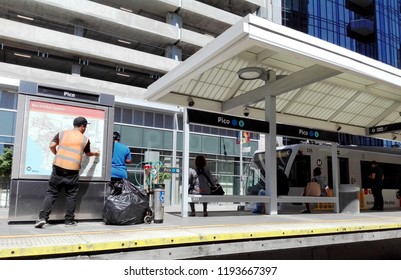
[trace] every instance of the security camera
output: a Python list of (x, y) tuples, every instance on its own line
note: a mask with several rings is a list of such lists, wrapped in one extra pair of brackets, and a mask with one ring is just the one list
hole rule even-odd
[(192, 98), (193, 97), (188, 97), (188, 106), (190, 107), (194, 106), (195, 102)]
[(243, 111), (244, 116), (247, 116), (245, 117), (249, 116), (250, 112), (251, 111), (247, 108), (249, 107), (245, 107)]

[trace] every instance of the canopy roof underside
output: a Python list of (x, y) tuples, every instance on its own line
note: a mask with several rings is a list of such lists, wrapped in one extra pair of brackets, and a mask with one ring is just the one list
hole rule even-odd
[[(165, 102), (187, 107), (189, 96), (195, 100), (194, 108), (230, 114), (242, 115), (244, 105), (251, 109), (250, 117), (263, 120), (265, 115), (265, 95), (276, 95), (277, 122), (331, 130), (335, 130), (341, 125), (347, 132), (366, 135), (366, 128), (401, 122), (401, 70), (311, 36), (271, 22), (256, 16), (248, 15), (199, 51), (150, 86), (146, 94), (148, 100)], [(266, 82), (260, 79), (247, 81), (239, 78), (238, 71), (246, 67), (261, 67), (271, 74)]]

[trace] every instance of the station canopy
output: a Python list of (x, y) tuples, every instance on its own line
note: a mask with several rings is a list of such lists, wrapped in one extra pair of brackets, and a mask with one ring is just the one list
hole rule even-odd
[[(249, 118), (265, 120), (265, 97), (269, 95), (276, 97), (277, 123), (305, 126), (313, 128), (344, 132), (360, 135), (367, 135), (367, 128), (401, 122), (401, 70), (333, 44), (253, 15), (248, 15), (174, 69), (149, 86), (145, 96), (147, 100), (168, 103), (186, 107), (190, 97), (195, 101), (193, 108), (241, 116), (246, 105), (251, 110)], [(247, 80), (240, 79), (238, 74), (240, 69), (255, 67), (268, 73), (264, 79)], [(381, 136), (385, 138), (394, 137), (394, 133)]]

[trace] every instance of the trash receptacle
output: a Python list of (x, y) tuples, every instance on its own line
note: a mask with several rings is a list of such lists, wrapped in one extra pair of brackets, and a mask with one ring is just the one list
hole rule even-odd
[(350, 184), (343, 184), (339, 186), (339, 209), (340, 213), (350, 213), (354, 214), (356, 213), (360, 213), (360, 209), (359, 194), (360, 189), (359, 186)]
[(164, 200), (165, 194), (164, 185), (162, 184), (156, 184), (155, 187), (153, 191), (153, 203), (154, 219), (154, 223), (163, 223), (164, 215)]

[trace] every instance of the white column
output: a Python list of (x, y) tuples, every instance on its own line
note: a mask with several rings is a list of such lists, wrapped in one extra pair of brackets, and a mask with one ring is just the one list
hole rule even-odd
[(266, 96), (265, 101), (265, 119), (269, 124), (269, 133), (266, 137), (265, 146), (265, 186), (266, 194), (270, 194), (271, 199), (269, 207), (264, 208), (268, 210), (268, 214), (273, 215), (277, 215), (277, 180), (276, 161), (277, 163), (276, 154), (276, 96)]
[[(172, 166), (170, 167), (177, 167), (177, 143), (178, 123), (178, 114), (176, 113), (174, 114), (173, 127), (173, 147), (172, 162)], [(172, 173), (171, 180), (171, 205), (176, 205), (179, 200), (177, 200), (177, 189), (176, 187), (177, 173)]]
[(189, 169), (189, 125), (188, 120), (187, 111), (188, 110), (184, 109), (183, 116), (183, 157), (182, 162), (183, 160), (182, 173), (182, 185), (181, 216), (184, 218), (188, 217), (188, 187), (189, 173), (188, 175)]
[(340, 212), (339, 207), (339, 171), (338, 166), (339, 168), (338, 160), (337, 149), (337, 145), (336, 143), (332, 143), (331, 145), (332, 161), (332, 168), (333, 188), (333, 196), (337, 198), (337, 201), (334, 206), (334, 211), (335, 213), (339, 213)]
[(241, 129), (240, 134), (240, 195), (241, 195), (245, 194), (243, 192), (243, 150), (242, 152), (243, 146), (242, 138), (243, 136), (243, 132)]

